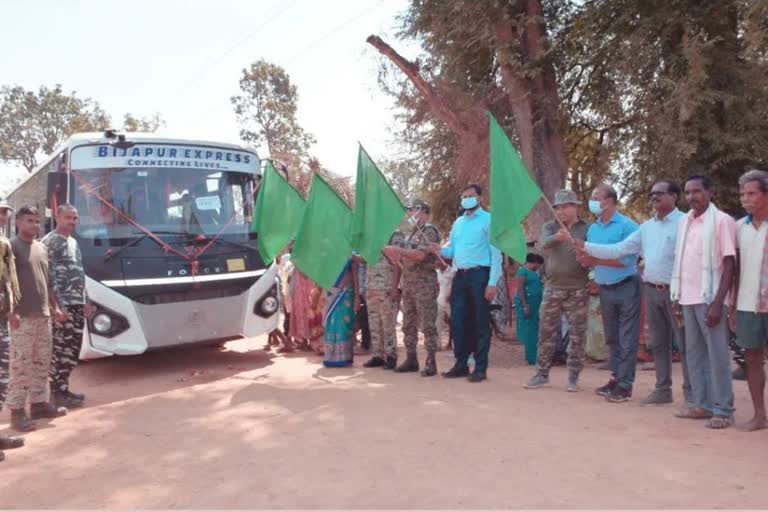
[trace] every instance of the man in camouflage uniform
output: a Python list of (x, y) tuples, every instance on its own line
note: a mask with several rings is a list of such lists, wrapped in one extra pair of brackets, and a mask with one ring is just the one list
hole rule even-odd
[[(49, 392), (48, 371), (50, 366), (52, 346), (50, 316), (62, 320), (64, 315), (59, 308), (54, 294), (50, 293), (47, 248), (35, 238), (40, 232), (40, 213), (36, 207), (27, 205), (18, 210), (15, 221), (18, 235), (9, 242), (13, 251), (21, 297), (9, 315), (11, 336), (9, 366), (10, 376), (6, 404), (11, 413), (11, 428), (21, 432), (35, 430), (35, 425), (31, 420), (43, 418), (54, 418), (66, 414), (66, 409), (60, 409), (49, 402)], [(28, 399), (31, 404), (28, 416), (26, 406)]]
[(540, 306), (540, 320), (537, 361), (537, 373), (523, 386), (528, 389), (535, 389), (549, 384), (549, 372), (561, 336), (562, 316), (564, 313), (568, 323), (569, 342), (567, 351), (568, 381), (566, 389), (570, 392), (578, 391), (578, 377), (583, 367), (585, 356), (589, 298), (587, 286), (589, 269), (583, 266), (578, 260), (576, 251), (571, 242), (571, 238), (582, 241), (586, 239), (588, 224), (578, 217), (578, 205), (581, 204), (572, 190), (560, 190), (555, 196), (554, 207), (557, 217), (568, 228), (566, 232), (557, 221), (549, 221), (542, 226), (542, 252), (545, 259), (545, 283), (542, 302)]
[[(9, 378), (9, 360), (10, 338), (8, 326), (8, 313), (13, 310), (20, 297), (20, 293), (15, 268), (15, 263), (11, 247), (7, 238), (0, 234), (0, 411), (5, 401)], [(23, 439), (0, 435), (0, 462), (5, 458), (2, 450), (16, 448), (23, 446)], [(12, 208), (6, 202), (0, 200), (0, 227), (6, 227)]]
[[(395, 369), (397, 362), (397, 353), (396, 322), (398, 310), (399, 298), (400, 267), (391, 260), (383, 251), (376, 264), (368, 266), (365, 285), (365, 291), (371, 339), (372, 357), (362, 366), (369, 367), (382, 367), (386, 369)], [(398, 231), (390, 239), (388, 246), (398, 247), (404, 244), (404, 235)]]
[(403, 317), (402, 329), (408, 358), (394, 371), (399, 372), (414, 372), (419, 370), (417, 354), (418, 330), (424, 334), (427, 355), (425, 366), (420, 375), (427, 377), (437, 375), (437, 369), (435, 355), (438, 347), (437, 318), (437, 301), (439, 286), (435, 267), (436, 257), (431, 250), (431, 244), (439, 244), (440, 238), (438, 230), (427, 222), (430, 211), (429, 206), (424, 201), (416, 200), (408, 210), (409, 222), (413, 227), (405, 240), (403, 248), (388, 247), (387, 254), (402, 261)]
[(71, 236), (77, 224), (78, 213), (75, 207), (67, 203), (58, 207), (56, 214), (56, 230), (51, 232), (42, 239), (42, 243), (47, 247), (49, 264), (49, 280), (59, 306), (67, 318), (62, 321), (54, 320), (52, 333), (53, 339), (53, 350), (49, 373), (51, 382), (52, 400), (58, 406), (73, 408), (82, 406), (85, 395), (71, 392), (69, 388), (69, 377), (78, 363), (82, 342), (86, 312), (85, 279), (81, 252), (75, 238)]

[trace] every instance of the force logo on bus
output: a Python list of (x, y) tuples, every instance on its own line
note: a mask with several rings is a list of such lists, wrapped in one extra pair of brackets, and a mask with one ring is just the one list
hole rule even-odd
[(137, 144), (129, 148), (119, 148), (107, 145), (94, 146), (81, 148), (74, 148), (72, 158), (72, 169), (106, 168), (117, 167), (183, 167), (207, 169), (252, 171), (258, 169), (259, 162), (256, 155), (248, 152), (207, 147)]

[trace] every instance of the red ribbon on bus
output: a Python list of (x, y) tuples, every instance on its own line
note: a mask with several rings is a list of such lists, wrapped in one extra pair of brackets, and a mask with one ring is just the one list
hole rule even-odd
[(199, 267), (199, 257), (213, 245), (213, 244), (235, 220), (237, 215), (235, 212), (220, 230), (202, 247), (187, 254), (176, 249), (150, 230), (126, 214), (96, 191), (92, 185), (88, 183), (76, 172), (70, 170), (69, 172), (80, 184), (82, 189), (89, 195), (94, 197), (113, 211), (121, 218), (141, 231), (158, 244), (167, 253), (172, 253), (190, 262), (190, 270), (192, 277), (197, 274)]

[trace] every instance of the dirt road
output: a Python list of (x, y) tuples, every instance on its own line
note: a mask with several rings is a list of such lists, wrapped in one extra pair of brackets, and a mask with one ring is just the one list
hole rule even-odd
[[(0, 465), (0, 508), (539, 508), (658, 508), (768, 508), (768, 432), (709, 431), (699, 422), (672, 418), (675, 407), (641, 408), (638, 399), (652, 386), (653, 372), (640, 372), (635, 401), (612, 405), (591, 393), (608, 375), (596, 369), (585, 370), (583, 393), (565, 393), (565, 369), (553, 369), (551, 388), (527, 392), (520, 385), (531, 375), (527, 367), (491, 368), (489, 381), (480, 384), (362, 369), (362, 356), (351, 369), (323, 369), (317, 357), (300, 353), (282, 357), (260, 351), (263, 339), (229, 343), (225, 350), (198, 348), (87, 362), (77, 370), (73, 387), (88, 394), (89, 406), (27, 435), (27, 448), (6, 452), (7, 460)], [(745, 420), (750, 411), (745, 383), (736, 382), (738, 420)], [(442, 370), (450, 364), (449, 353), (440, 353)], [(0, 428), (7, 428), (8, 412), (0, 414)]]

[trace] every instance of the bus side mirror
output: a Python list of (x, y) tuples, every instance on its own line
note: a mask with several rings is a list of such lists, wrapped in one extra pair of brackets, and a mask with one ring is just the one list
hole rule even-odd
[(67, 189), (68, 175), (64, 172), (48, 172), (48, 178), (46, 204), (48, 208), (52, 209), (56, 206), (67, 203)]

